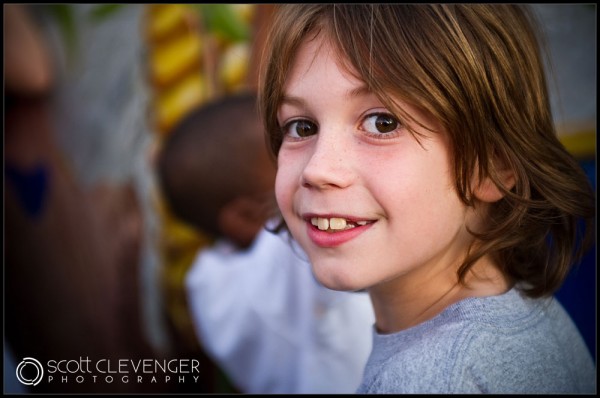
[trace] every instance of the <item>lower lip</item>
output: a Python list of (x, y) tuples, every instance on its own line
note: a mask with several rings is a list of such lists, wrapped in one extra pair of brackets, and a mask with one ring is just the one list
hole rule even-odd
[(318, 246), (327, 248), (339, 246), (353, 239), (364, 232), (373, 225), (372, 223), (362, 226), (358, 226), (350, 229), (332, 233), (320, 230), (309, 222), (307, 224), (308, 237)]

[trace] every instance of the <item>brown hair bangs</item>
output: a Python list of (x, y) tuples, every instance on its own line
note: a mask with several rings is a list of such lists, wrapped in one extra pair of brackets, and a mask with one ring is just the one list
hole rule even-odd
[[(526, 7), (506, 4), (443, 4), (423, 5), (365, 4), (341, 5), (301, 4), (281, 6), (282, 10), (273, 26), (269, 51), (262, 70), (260, 102), (271, 150), (276, 156), (283, 141), (276, 117), (287, 76), (301, 42), (323, 34), (338, 51), (341, 66), (365, 83), (401, 121), (417, 122), (397, 104), (398, 100), (422, 109), (432, 115), (450, 136), (457, 192), (466, 205), (478, 206), (473, 189), (481, 178), (489, 177), (505, 194), (504, 198), (491, 206), (487, 231), (474, 235), (479, 239), (458, 271), (461, 281), (475, 261), (487, 254), (493, 257), (509, 278), (522, 283), (524, 290), (533, 297), (550, 294), (559, 287), (571, 266), (586, 246), (581, 245), (579, 219), (583, 217), (590, 226), (595, 214), (594, 195), (585, 174), (557, 138), (551, 113), (539, 36), (534, 19)], [(516, 185), (510, 189), (504, 188), (499, 171), (508, 167), (515, 173)]]

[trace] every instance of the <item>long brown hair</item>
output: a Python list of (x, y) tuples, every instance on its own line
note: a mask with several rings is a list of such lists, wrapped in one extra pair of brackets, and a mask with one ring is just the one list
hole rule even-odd
[[(416, 106), (432, 114), (450, 135), (457, 191), (464, 204), (475, 206), (477, 201), (473, 193), (474, 176), (489, 177), (506, 196), (491, 206), (488, 229), (474, 235), (478, 238), (458, 271), (459, 279), (463, 280), (469, 268), (484, 255), (492, 256), (505, 274), (530, 296), (537, 297), (552, 294), (562, 283), (572, 265), (591, 241), (591, 225), (595, 215), (594, 193), (585, 174), (557, 138), (550, 108), (539, 34), (533, 17), (527, 8), (520, 5), (476, 4), (393, 5), (389, 4), (299, 4), (281, 6), (273, 25), (261, 70), (260, 105), (271, 150), (276, 157), (282, 142), (282, 133), (277, 121), (277, 114), (287, 77), (300, 43), (323, 34), (338, 52), (340, 65), (366, 83), (371, 91), (401, 120), (416, 121), (396, 104), (397, 99)], [(504, 187), (499, 176), (499, 166), (510, 168), (515, 173), (516, 183), (510, 190)]]

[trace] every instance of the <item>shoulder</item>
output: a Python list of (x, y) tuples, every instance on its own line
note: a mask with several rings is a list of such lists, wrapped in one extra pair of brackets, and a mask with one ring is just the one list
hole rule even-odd
[[(576, 330), (571, 328), (572, 323), (564, 311), (555, 300), (526, 300), (514, 292), (507, 296), (487, 300), (473, 299), (449, 308), (441, 315), (407, 333), (401, 332), (402, 338), (395, 340), (386, 336), (376, 336), (374, 352), (380, 351), (370, 358), (361, 390), (367, 392), (460, 393), (580, 392), (589, 390), (595, 371), (592, 361)], [(387, 351), (387, 355), (382, 355), (381, 351)]]
[(460, 360), (455, 368), (455, 378), (469, 380), (482, 392), (493, 393), (572, 393), (593, 392), (595, 388), (595, 370), (590, 354), (573, 322), (555, 298), (546, 299), (523, 299), (529, 310), (516, 313), (514, 319), (505, 319), (500, 322), (480, 325), (478, 331), (464, 348)]

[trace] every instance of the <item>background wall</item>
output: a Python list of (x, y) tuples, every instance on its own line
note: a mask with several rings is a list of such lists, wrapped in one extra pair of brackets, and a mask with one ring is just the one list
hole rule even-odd
[[(551, 102), (559, 135), (566, 147), (574, 153), (587, 173), (594, 188), (596, 187), (596, 97), (597, 51), (596, 30), (597, 4), (539, 4), (532, 6), (543, 25), (550, 54), (550, 66), (555, 74), (550, 74), (549, 85), (551, 92)], [(596, 274), (596, 244), (579, 265), (574, 268), (557, 296), (578, 325), (595, 359), (596, 357), (596, 299), (597, 295)]]

